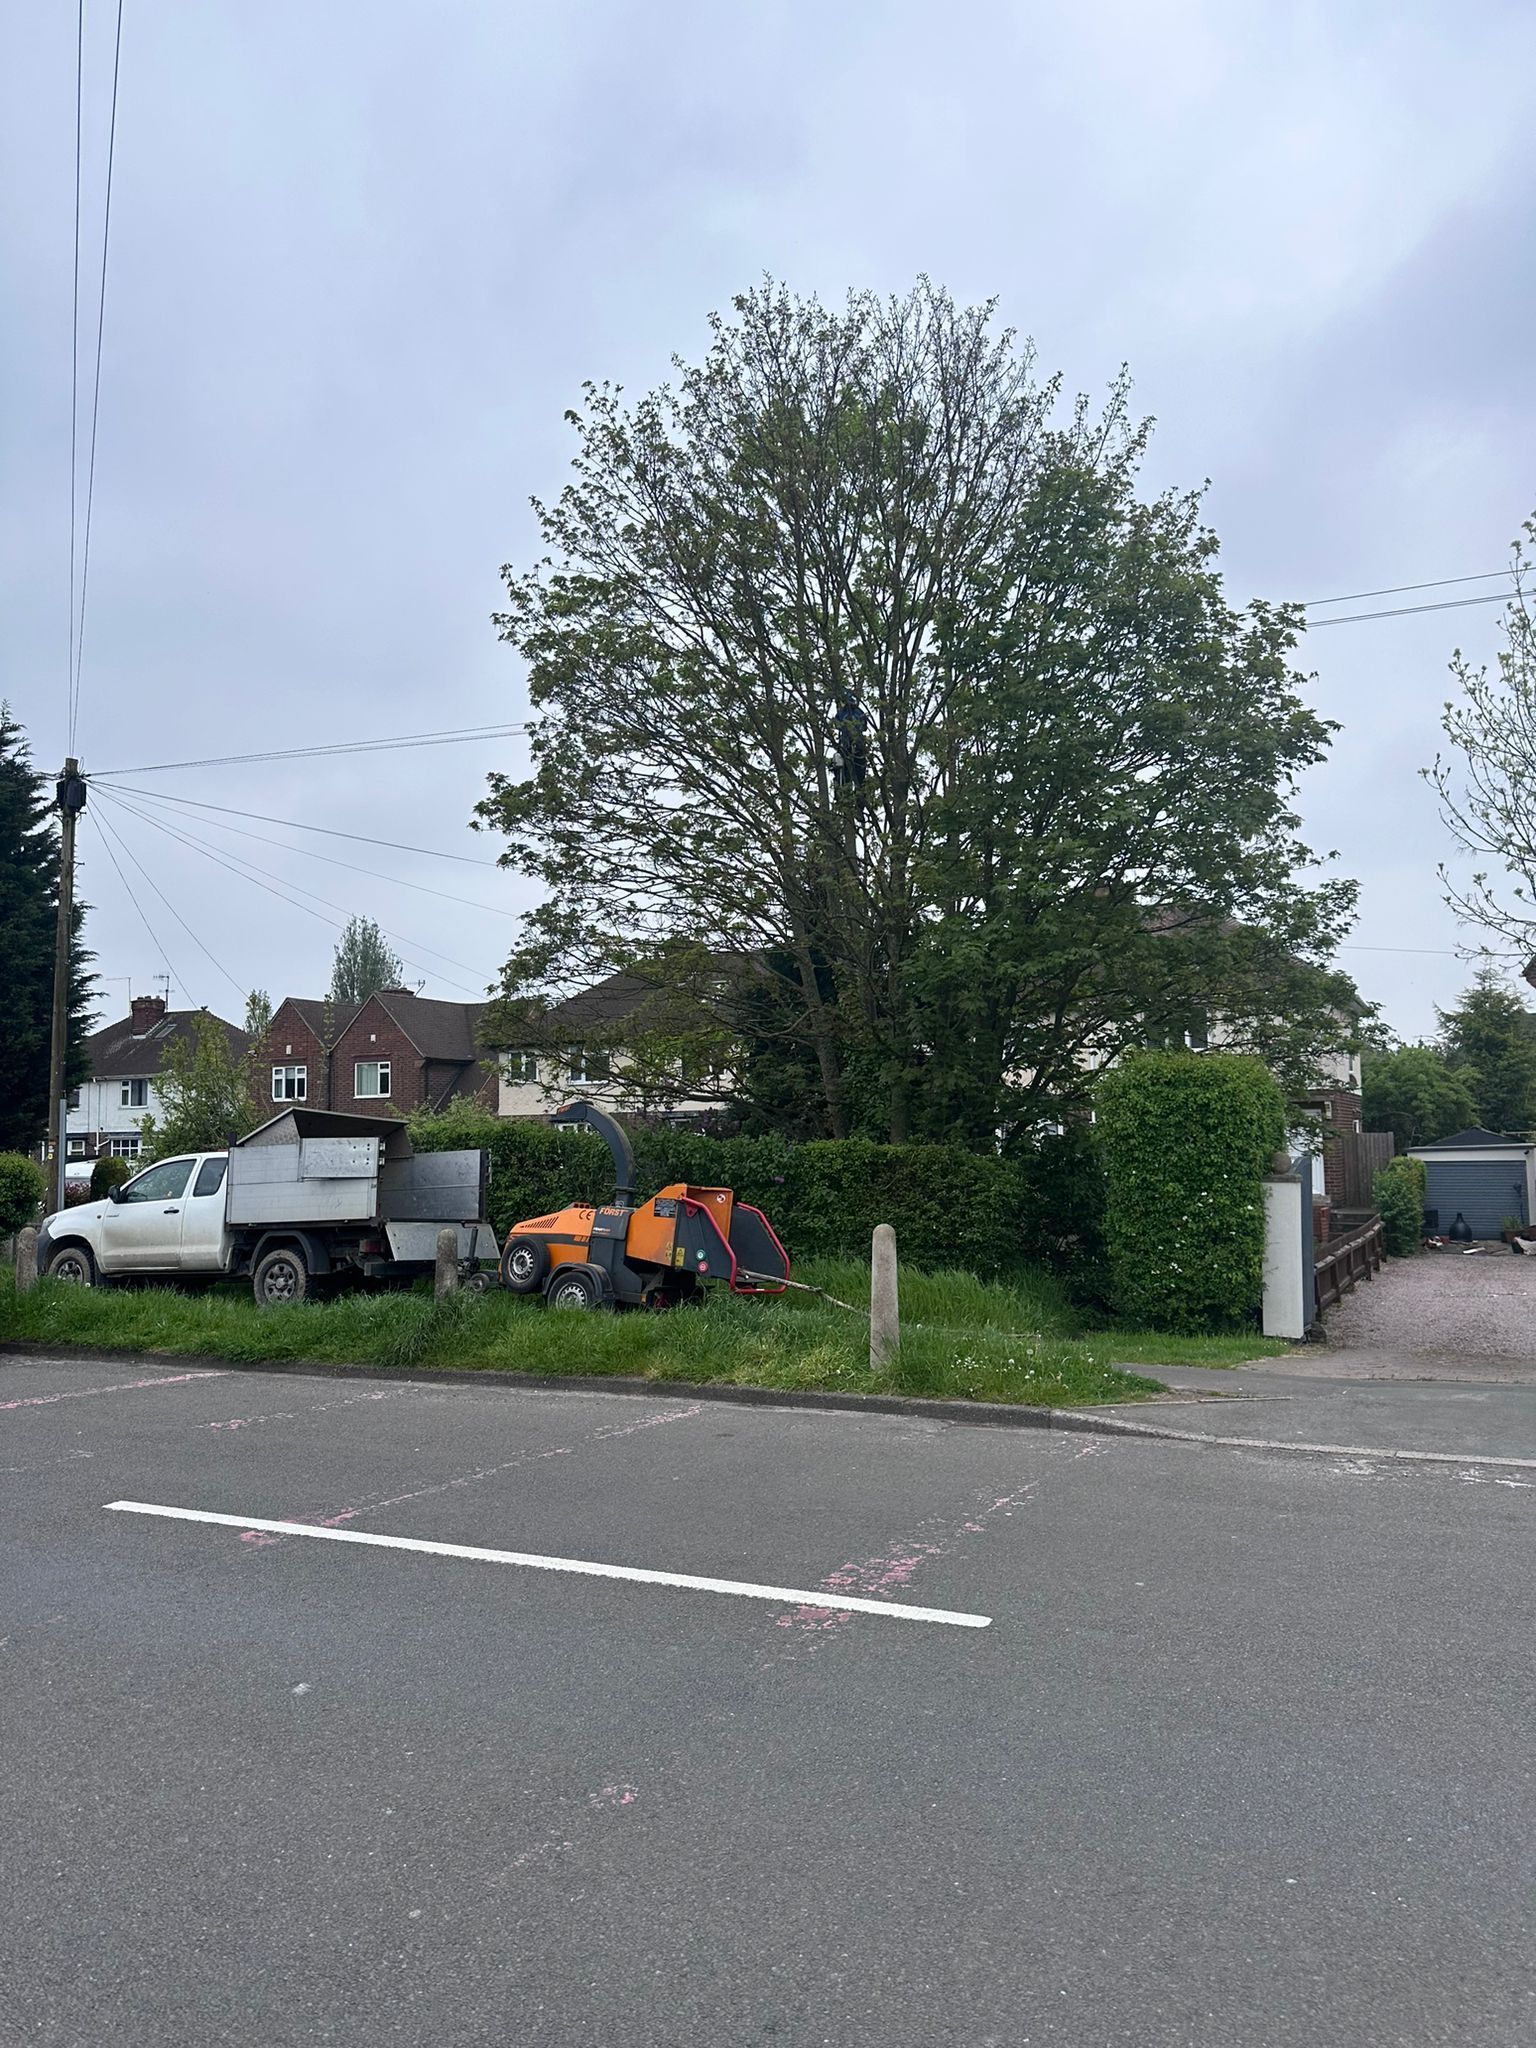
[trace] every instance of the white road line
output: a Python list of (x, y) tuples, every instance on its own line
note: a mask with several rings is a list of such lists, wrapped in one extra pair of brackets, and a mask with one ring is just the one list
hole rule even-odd
[(802, 1607), (816, 1607), (976, 1629), (990, 1627), (989, 1616), (826, 1593), (820, 1590), (776, 1587), (746, 1582), (420, 1539), (372, 1532), (122, 1500), (104, 1504), (107, 1510), (216, 1525), (238, 1529), (403, 1550), (436, 1556), (733, 1595)]

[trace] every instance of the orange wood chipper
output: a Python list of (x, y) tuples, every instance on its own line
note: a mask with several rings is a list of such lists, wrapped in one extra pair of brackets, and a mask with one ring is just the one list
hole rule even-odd
[(601, 1208), (578, 1204), (513, 1225), (499, 1262), (502, 1285), (519, 1294), (542, 1292), (548, 1306), (608, 1309), (626, 1306), (670, 1306), (692, 1299), (709, 1283), (723, 1283), (736, 1294), (783, 1293), (789, 1278), (789, 1258), (764, 1214), (723, 1188), (674, 1183), (638, 1207), (634, 1201), (635, 1162), (628, 1138), (615, 1120), (586, 1100), (576, 1100), (553, 1112), (550, 1122), (563, 1126), (587, 1125), (605, 1140), (613, 1157), (617, 1183), (613, 1204)]

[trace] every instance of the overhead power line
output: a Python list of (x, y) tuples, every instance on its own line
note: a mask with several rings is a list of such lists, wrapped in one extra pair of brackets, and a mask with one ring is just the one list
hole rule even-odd
[(1447, 600), (1429, 604), (1344, 615), (1308, 621), (1306, 629), (1309, 633), (1329, 626), (1366, 620), (1404, 616), (1489, 603), (1507, 604), (1512, 601), (1513, 592), (1502, 591), (1456, 600)]
[(119, 831), (119, 843), (147, 884), (201, 952), (244, 1001), (248, 990), (223, 964), (181, 914), (156, 882), (125, 837)]
[(83, 43), (84, 0), (77, 0), (77, 26), (76, 92), (71, 374), (70, 503), (70, 537), (68, 611), (68, 667), (66, 681), (66, 709), (71, 753), (74, 746), (75, 610), (78, 483), (78, 371), (82, 141)]
[(1495, 572), (1438, 579), (1400, 586), (1393, 586), (1345, 594), (1327, 599), (1302, 601), (1304, 608), (1358, 601), (1383, 595), (1402, 594), (1426, 589), (1450, 586), (1471, 581), (1488, 580), (1513, 575), (1512, 569), (1506, 568)]
[[(99, 812), (88, 811), (86, 815), (96, 830), (130, 901), (144, 926), (157, 955), (164, 960), (179, 987), (187, 990), (187, 985), (176, 972), (165, 948), (157, 935), (125, 874), (114, 850), (108, 825)], [(126, 842), (120, 842), (127, 852)]]
[(116, 22), (102, 239), (96, 343), (84, 532), (82, 549), (78, 629), (74, 646), (74, 670), (70, 706), (70, 752), (74, 753), (83, 660), (100, 393), (113, 174), (122, 27), (122, 0), (118, 0)]
[[(252, 833), (239, 826), (189, 815), (178, 807), (169, 814), (182, 822), (196, 822), (202, 826), (332, 865), (394, 887), (404, 887), (473, 911), (514, 919), (520, 914), (501, 906), (487, 905), (402, 878), (378, 874), (376, 869), (343, 860), (310, 847), (296, 846), (268, 835)], [(178, 804), (179, 800), (137, 792), (145, 803), (167, 807)], [(118, 784), (112, 793), (119, 793), (123, 786)]]
[[(354, 912), (299, 885), (261, 869), (240, 855), (218, 852), (126, 802), (114, 792), (98, 791), (98, 796), (107, 796), (118, 808), (181, 845), (200, 854), (218, 866), (275, 896), (293, 908), (302, 910), (337, 929), (343, 929)], [(390, 929), (381, 927), (387, 937), (472, 974), (477, 971), (473, 966), (442, 954)], [(479, 1000), (484, 991), (459, 984), (439, 968), (429, 968), (407, 955), (401, 960)], [(314, 910), (309, 902), (295, 900), (306, 897), (326, 906), (326, 910)], [(340, 912), (340, 916), (326, 915), (327, 911)]]
[(200, 800), (140, 790), (131, 785), (117, 783), (117, 790), (146, 800), (198, 811), (206, 811), (343, 839), (367, 845), (402, 851), (457, 863), (495, 867), (501, 864), (494, 858), (475, 857), (357, 834), (219, 805)]
[(92, 772), (93, 782), (126, 775), (208, 767), (337, 756), (404, 749), (416, 746), (464, 743), (479, 739), (512, 737), (526, 729), (520, 722), (497, 725), (455, 729), (320, 746), (159, 763)]

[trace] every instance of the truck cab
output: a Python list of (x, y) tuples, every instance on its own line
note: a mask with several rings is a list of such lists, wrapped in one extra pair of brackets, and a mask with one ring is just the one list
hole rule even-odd
[(212, 1277), (228, 1270), (228, 1236), (225, 1225), (226, 1152), (188, 1153), (151, 1165), (112, 1191), (107, 1200), (72, 1207), (46, 1218), (39, 1235), (39, 1268), (56, 1277), (86, 1282), (118, 1276), (200, 1274)]

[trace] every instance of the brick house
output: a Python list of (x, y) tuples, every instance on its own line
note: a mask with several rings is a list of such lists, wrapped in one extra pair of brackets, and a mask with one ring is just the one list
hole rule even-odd
[(440, 1001), (392, 988), (369, 997), (361, 1006), (336, 1007), (325, 1001), (288, 997), (276, 1008), (263, 1042), (261, 1064), (269, 1074), (273, 1105), (306, 1102), (313, 1108), (397, 1117), (423, 1107), (439, 1109), (455, 1098), (468, 1097), (495, 1111), (496, 1075), (487, 1069), (475, 1035), (483, 1004)]
[[(162, 1105), (156, 1082), (168, 1050), (193, 1036), (198, 1010), (169, 1010), (163, 996), (140, 996), (131, 999), (129, 1016), (92, 1033), (86, 1040), (91, 1075), (69, 1098), (66, 1121), (66, 1158), (82, 1174), (87, 1164), (103, 1154), (136, 1160), (142, 1150), (141, 1125), (145, 1115), (161, 1116)], [(250, 1043), (244, 1031), (222, 1019), (215, 1019), (226, 1035), (232, 1058), (244, 1058)]]

